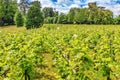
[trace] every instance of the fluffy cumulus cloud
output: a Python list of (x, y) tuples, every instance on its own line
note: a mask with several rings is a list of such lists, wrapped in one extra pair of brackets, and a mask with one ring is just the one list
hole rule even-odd
[(105, 9), (109, 9), (113, 11), (114, 15), (119, 15), (120, 13), (120, 0), (39, 0), (41, 3), (43, 8), (46, 7), (52, 7), (59, 11), (59, 12), (68, 13), (69, 9), (73, 7), (81, 7), (79, 8), (84, 7), (88, 7), (88, 3), (91, 2), (97, 2), (98, 7), (99, 6), (103, 6), (107, 8)]

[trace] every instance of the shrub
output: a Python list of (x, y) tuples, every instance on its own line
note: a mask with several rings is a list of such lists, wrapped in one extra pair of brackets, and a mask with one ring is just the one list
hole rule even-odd
[(29, 29), (34, 28), (38, 28), (42, 26), (44, 21), (43, 14), (40, 9), (41, 8), (36, 5), (34, 5), (31, 7), (30, 8), (28, 11), (26, 18), (26, 28)]
[(15, 19), (15, 25), (16, 23), (17, 27), (20, 27), (24, 25), (24, 19), (22, 14), (20, 13), (22, 12), (16, 12), (15, 17), (14, 21)]

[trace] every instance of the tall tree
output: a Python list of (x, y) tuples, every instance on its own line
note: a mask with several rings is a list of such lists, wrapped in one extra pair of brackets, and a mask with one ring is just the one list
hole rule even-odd
[(117, 17), (113, 19), (113, 24), (120, 24), (120, 15), (118, 16)]
[(17, 27), (22, 27), (24, 24), (24, 20), (23, 16), (19, 10), (17, 13), (16, 11), (15, 20), (14, 18), (15, 22), (16, 26), (17, 24)]
[(89, 13), (89, 15), (88, 20), (90, 24), (94, 24), (96, 21), (96, 19), (98, 15), (97, 16), (98, 11), (97, 13), (98, 6), (97, 8), (96, 2), (92, 2), (94, 3), (90, 3), (88, 4), (89, 8), (88, 7), (89, 11), (88, 9)]
[(87, 23), (88, 14), (86, 13), (88, 13), (88, 9), (86, 8), (80, 8), (79, 10), (75, 15), (74, 19), (75, 23), (82, 24)]
[(113, 21), (113, 12), (109, 10), (104, 10), (103, 13), (104, 13), (103, 18), (103, 24), (111, 24)]
[(112, 23), (113, 16), (113, 12), (109, 10), (107, 10), (100, 8), (96, 5), (96, 2), (92, 3), (87, 4), (89, 5), (89, 6), (88, 10), (89, 8), (89, 15), (88, 19), (89, 23), (94, 24), (108, 24)]
[(79, 8), (71, 8), (68, 14), (68, 23), (74, 23), (74, 19), (75, 15), (79, 10)]
[(31, 8), (30, 6), (30, 10), (29, 8), (26, 18), (26, 28), (29, 29), (34, 28), (38, 28), (42, 26), (44, 21), (43, 14), (41, 11), (40, 6), (39, 8), (40, 5), (39, 4), (40, 2), (38, 0), (38, 4), (33, 4)]
[(4, 14), (4, 7), (2, 2), (4, 1), (2, 0), (0, 0), (0, 26), (4, 25), (4, 20), (3, 22)]
[(0, 0), (0, 25), (9, 25), (14, 24), (14, 16), (17, 10), (17, 4), (16, 0)]

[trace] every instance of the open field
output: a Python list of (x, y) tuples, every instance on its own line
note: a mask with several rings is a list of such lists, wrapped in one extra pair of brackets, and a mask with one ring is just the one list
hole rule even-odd
[[(88, 26), (93, 28), (94, 27), (111, 27), (115, 28), (120, 27), (120, 25), (82, 25), (70, 24), (71, 25), (67, 24), (44, 24), (43, 27), (44, 28), (48, 27), (46, 28), (48, 29), (60, 27), (69, 28), (70, 27), (74, 27), (72, 28), (77, 27), (88, 27)], [(17, 27), (14, 25), (10, 25), (12, 26), (6, 26), (2, 27), (1, 25), (0, 30), (3, 31), (13, 31), (13, 32), (17, 31), (21, 31), (26, 30), (25, 27)]]
[(71, 25), (51, 24), (46, 24), (42, 27), (38, 29), (26, 30), (24, 27), (18, 28), (14, 26), (4, 28), (0, 27), (0, 80), (5, 80), (3, 79), (12, 80), (119, 80), (120, 78), (120, 26), (118, 25)]
[(0, 27), (0, 30), (3, 31), (13, 31), (11, 32), (17, 31), (21, 31), (25, 30), (25, 27), (21, 27), (19, 28), (13, 25), (14, 26), (8, 26)]

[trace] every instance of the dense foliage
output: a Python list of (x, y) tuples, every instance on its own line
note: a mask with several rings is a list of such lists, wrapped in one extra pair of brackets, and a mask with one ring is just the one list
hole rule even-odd
[(83, 8), (81, 10), (80, 8), (76, 14), (75, 14), (74, 18), (73, 18), (75, 23), (81, 24), (88, 23), (88, 14), (87, 10), (89, 9)]
[(80, 80), (78, 79), (85, 80), (102, 80), (100, 79), (107, 80), (116, 80), (120, 79), (120, 61), (119, 63), (120, 57), (120, 50), (119, 48), (120, 42), (119, 38), (120, 32), (119, 26), (113, 27), (115, 26), (96, 26), (92, 25), (90, 26), (82, 25), (84, 26), (79, 26), (75, 25), (70, 28), (69, 29), (70, 25), (62, 27), (62, 25), (55, 25), (51, 26), (45, 26), (40, 29), (36, 30), (30, 30), (18, 32), (0, 32), (0, 78), (1, 80), (6, 79), (24, 80), (28, 80), (24, 78), (29, 78), (33, 80), (34, 80), (34, 76), (37, 74), (36, 71), (39, 65), (43, 64), (42, 58), (43, 58), (42, 54), (47, 53), (53, 56), (54, 66), (59, 74), (56, 77), (61, 80)]
[[(57, 10), (57, 9), (50, 7), (46, 7), (41, 10), (41, 6), (42, 7), (40, 2), (38, 1), (24, 0), (20, 0), (19, 4), (18, 2), (17, 4), (16, 0), (0, 0), (0, 26), (8, 25), (12, 25), (16, 22), (14, 22), (14, 18), (15, 14), (18, 10), (18, 8), (23, 15), (24, 13), (24, 16), (29, 16), (26, 14), (30, 14), (28, 13), (32, 6), (36, 4), (39, 4), (38, 7), (40, 10), (40, 13), (39, 12), (39, 10), (37, 14), (41, 14), (40, 16), (42, 16), (42, 20), (40, 20), (45, 22), (43, 23), (50, 23), (55, 24), (53, 23), (66, 24), (120, 24), (119, 16), (118, 15), (115, 19), (113, 16), (113, 12), (112, 11), (107, 9), (103, 6), (97, 6), (97, 3), (96, 2), (90, 3), (88, 3), (88, 8), (78, 8), (72, 7), (67, 14), (59, 13)], [(35, 24), (36, 23), (32, 21), (33, 23), (31, 24), (31, 22), (29, 23), (30, 22), (26, 23), (29, 24), (28, 26), (30, 25), (30, 26), (33, 25), (34, 23), (34, 26), (39, 26)], [(35, 13), (36, 12), (32, 12), (31, 14)], [(30, 17), (27, 17), (27, 20), (29, 21), (28, 18)], [(37, 18), (40, 18), (38, 15)], [(43, 17), (45, 18), (43, 21)], [(41, 25), (41, 21), (40, 24), (38, 25)], [(39, 21), (38, 19), (37, 21)]]
[(3, 80), (2, 76), (3, 77), (5, 78), (3, 79), (16, 80), (31, 80), (33, 78), (35, 69), (34, 67), (39, 66), (41, 63), (42, 65), (42, 56), (40, 56), (41, 47), (40, 49), (41, 42), (37, 41), (36, 43), (36, 40), (40, 40), (41, 37), (37, 37), (40, 36), (34, 32), (36, 31), (33, 31), (29, 32), (20, 32), (14, 33), (4, 32), (4, 34), (0, 33), (1, 34), (3, 34), (0, 37), (0, 80)]
[(36, 28), (38, 28), (42, 26), (44, 21), (43, 14), (41, 11), (40, 6), (40, 4), (36, 3), (35, 2), (31, 8), (30, 6), (30, 10), (29, 8), (26, 18), (26, 25), (25, 25), (27, 29)]
[(64, 14), (60, 14), (58, 17), (57, 23), (60, 24), (66, 24), (67, 22), (67, 16)]
[(14, 23), (14, 17), (17, 10), (17, 2), (14, 0), (0, 0), (0, 26), (7, 25), (13, 25)]
[(16, 23), (17, 27), (22, 27), (24, 24), (24, 19), (22, 14), (20, 13), (22, 12), (17, 12), (15, 16), (15, 20), (14, 18), (15, 22), (15, 25)]
[(50, 7), (44, 7), (46, 8), (42, 8), (44, 9), (42, 10), (44, 14), (45, 20), (44, 18), (44, 23), (48, 23), (46, 24), (51, 23), (57, 23), (58, 18), (57, 20), (56, 18), (58, 15), (58, 11), (57, 11), (54, 9)]
[[(71, 8), (68, 14), (64, 14), (62, 13), (58, 15), (54, 16), (55, 18), (58, 17), (56, 22), (60, 24), (114, 24), (114, 21), (118, 21), (119, 23), (118, 19), (116, 19), (114, 20), (113, 16), (113, 12), (109, 10), (105, 9), (105, 7), (101, 7), (97, 6), (96, 2), (92, 3), (89, 3), (88, 6), (90, 7), (86, 8)], [(50, 9), (52, 8), (48, 9), (50, 8), (47, 8), (43, 9), (43, 12), (45, 12), (45, 17), (46, 17), (45, 19), (45, 23), (49, 23), (47, 22), (46, 21), (48, 21), (50, 20), (49, 24), (50, 23), (55, 23), (50, 21), (53, 20), (51, 21), (55, 21), (53, 19), (53, 16), (51, 16), (49, 15), (54, 13), (56, 12)]]

